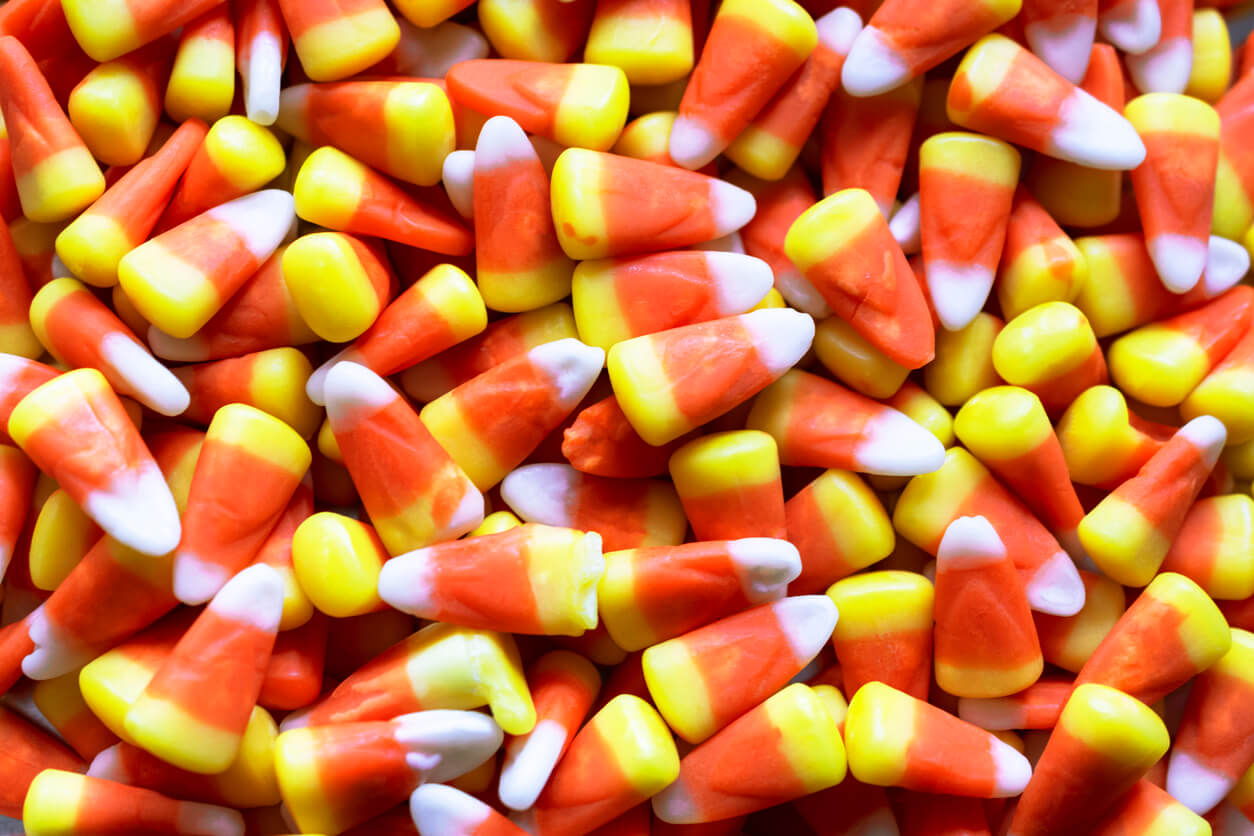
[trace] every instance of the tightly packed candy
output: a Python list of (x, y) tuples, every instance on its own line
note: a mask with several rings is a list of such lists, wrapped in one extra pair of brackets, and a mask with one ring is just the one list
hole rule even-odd
[(1254, 345), (1254, 47), (1233, 45), (1236, 0), (981, 0), (182, 0), (6, 0), (0, 11), (0, 808), (31, 836), (942, 836), (1249, 836), (1254, 833)]

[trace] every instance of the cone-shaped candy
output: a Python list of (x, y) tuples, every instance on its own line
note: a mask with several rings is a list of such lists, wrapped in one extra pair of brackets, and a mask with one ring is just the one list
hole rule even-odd
[(279, 6), (303, 70), (313, 81), (332, 81), (353, 75), (384, 59), (398, 44), (401, 34), (397, 21), (383, 0), (341, 0), (332, 4), (309, 3), (304, 0), (279, 0)]
[(1159, 0), (1158, 7), (1160, 15), (1161, 29), (1157, 42), (1148, 49), (1129, 54), (1126, 61), (1129, 74), (1137, 89), (1147, 93), (1182, 94), (1188, 86), (1194, 61), (1193, 26), (1193, 3), (1188, 0)]
[[(1135, 784), (1132, 789), (1125, 793), (1106, 817), (1093, 831), (1094, 836), (1156, 836), (1160, 833), (1181, 836), (1206, 836), (1211, 833), (1223, 836), (1234, 832), (1211, 828), (1207, 821), (1190, 810), (1148, 779), (1142, 779)], [(1248, 829), (1249, 824), (1247, 819), (1241, 826)], [(1241, 834), (1242, 830), (1238, 829), (1234, 833)]]
[(760, 431), (745, 430), (713, 434), (686, 444), (670, 458), (669, 469), (689, 523), (697, 540), (730, 540), (748, 537), (784, 537), (786, 528), (785, 508), (777, 444), (772, 437)]
[(235, 58), (242, 84), (242, 91), (248, 119), (259, 125), (267, 126), (274, 123), (280, 111), (280, 90), (284, 66), (290, 41), (281, 13), (278, 0), (235, 0), (233, 7), (236, 34)]
[(165, 110), (175, 122), (197, 117), (212, 122), (225, 116), (230, 112), (235, 93), (235, 29), (230, 4), (222, 3), (182, 27), (178, 49), (165, 91)]
[(32, 781), (44, 770), (82, 771), (83, 767), (81, 760), (55, 738), (7, 708), (0, 710), (0, 741), (4, 742), (0, 755), (0, 773), (4, 779), (0, 793), (0, 816), (21, 817), (23, 800)]
[(303, 438), (314, 434), (322, 413), (306, 396), (305, 391), (311, 368), (308, 358), (297, 348), (286, 347), (266, 350), (227, 359), (177, 368), (174, 375), (187, 387), (192, 399), (183, 416), (184, 420), (208, 426), (222, 407), (232, 404), (243, 404), (254, 407), (286, 423)]
[(924, 575), (899, 571), (880, 571), (865, 573), (838, 581), (826, 593), (836, 604), (841, 616), (831, 638), (839, 662), (844, 693), (854, 694), (869, 681), (882, 682), (919, 699), (926, 699), (931, 681), (934, 596), (933, 586)]
[[(584, 52), (585, 58), (590, 62), (620, 67), (633, 85), (660, 85), (678, 81), (688, 75), (694, 66), (693, 19), (691, 4), (677, 0), (665, 0), (661, 3), (644, 0), (611, 0), (597, 4)], [(484, 18), (484, 8), (481, 4), (481, 22)]]
[(1068, 678), (1048, 677), (1042, 678), (1018, 693), (1003, 697), (991, 698), (961, 698), (958, 703), (958, 713), (960, 718), (991, 731), (1001, 731), (1021, 729), (1053, 729), (1073, 689), (1072, 681)]
[(1254, 500), (1242, 493), (1207, 497), (1195, 502), (1189, 510), (1162, 564), (1162, 570), (1182, 574), (1198, 583), (1208, 594), (1217, 599), (1241, 600), (1254, 595)]

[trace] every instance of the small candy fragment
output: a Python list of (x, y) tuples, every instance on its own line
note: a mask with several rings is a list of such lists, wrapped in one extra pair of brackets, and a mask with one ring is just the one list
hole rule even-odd
[(1194, 57), (1192, 22), (1193, 4), (1185, 0), (1159, 0), (1160, 30), (1157, 41), (1146, 50), (1130, 50), (1126, 62), (1129, 74), (1137, 89), (1145, 93), (1179, 94), (1184, 92), (1188, 84)]
[(235, 60), (242, 84), (242, 92), (248, 119), (258, 125), (267, 126), (275, 123), (280, 107), (280, 88), (290, 40), (282, 17), (278, 0), (237, 0), (232, 5), (236, 27)]
[(1088, 66), (1097, 28), (1098, 0), (1069, 0), (1065, 2), (1053, 2), (1049, 0), (1024, 0), (1021, 16), (1025, 37), (1032, 51), (1059, 74), (1071, 82), (1079, 84), (1084, 77)]
[(186, 420), (207, 426), (222, 407), (237, 403), (254, 407), (286, 423), (303, 438), (311, 437), (322, 414), (304, 393), (312, 371), (308, 358), (300, 349), (288, 346), (260, 351), (226, 359), (180, 367), (173, 372), (191, 394), (191, 402), (182, 417)]

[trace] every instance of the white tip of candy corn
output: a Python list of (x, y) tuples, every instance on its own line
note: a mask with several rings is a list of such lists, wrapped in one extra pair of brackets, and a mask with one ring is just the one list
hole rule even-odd
[(175, 555), (173, 571), (173, 591), (177, 599), (187, 605), (194, 606), (208, 602), (222, 587), (230, 577), (228, 570), (220, 565), (206, 560), (191, 552), (180, 551)]
[(723, 180), (711, 178), (709, 197), (711, 213), (715, 229), (714, 239), (730, 235), (752, 220), (756, 212), (756, 200), (750, 192)]
[(91, 762), (86, 774), (90, 777), (98, 778), (124, 784), (130, 783), (130, 776), (122, 760), (119, 749), (122, 744), (118, 743), (108, 747), (100, 751)]
[(393, 721), (396, 727), (394, 738), (408, 750), (407, 762), (418, 767), (425, 780), (435, 782), (447, 781), (462, 775), (486, 761), (503, 743), (503, 733), (499, 725), (489, 716), (474, 711), (432, 710), (402, 715)]
[(82, 509), (109, 535), (122, 544), (146, 555), (155, 556), (165, 555), (176, 547), (181, 537), (181, 526), (178, 510), (166, 481), (155, 464), (147, 464), (134, 469), (126, 470), (114, 474), (106, 488), (91, 490)]
[(97, 653), (63, 634), (47, 619), (41, 605), (26, 617), (28, 635), (35, 648), (22, 659), (22, 672), (33, 681), (51, 679), (73, 671), (90, 661)]
[(995, 768), (994, 787), (992, 797), (1008, 797), (1019, 795), (1030, 781), (1032, 770), (1030, 763), (1025, 756), (1006, 743), (994, 737), (990, 737), (990, 750)]
[(1190, 236), (1171, 234), (1160, 234), (1146, 240), (1148, 251), (1164, 286), (1173, 293), (1182, 294), (1192, 289), (1201, 278), (1206, 267), (1209, 248), (1208, 243)]
[(318, 406), (325, 406), (325, 393), (326, 379), (331, 370), (341, 363), (348, 362), (359, 362), (357, 352), (350, 346), (337, 353), (325, 361), (311, 373), (305, 388), (307, 397)]
[(205, 212), (212, 218), (227, 225), (239, 236), (258, 263), (265, 261), (284, 240), (295, 219), (294, 199), (291, 193), (278, 189), (267, 189), (244, 196), (220, 205)]
[(1241, 244), (1219, 236), (1211, 235), (1208, 242), (1208, 253), (1206, 266), (1202, 279), (1203, 291), (1207, 298), (1214, 298), (1237, 284), (1248, 274), (1251, 264), (1250, 252)]
[(1086, 597), (1085, 588), (1074, 563), (1067, 553), (1060, 550), (1039, 566), (1024, 585), (1029, 605), (1033, 610), (1051, 615), (1066, 616), (1076, 615), (1083, 607)]
[(799, 550), (789, 541), (780, 539), (755, 537), (740, 539), (728, 542), (727, 549), (746, 599), (756, 605), (782, 599), (786, 594), (788, 585), (800, 575), (802, 566)]
[(1170, 758), (1166, 780), (1166, 791), (1182, 804), (1199, 815), (1204, 815), (1221, 802), (1236, 783), (1233, 779), (1199, 762), (1187, 752), (1173, 751)]
[(1058, 122), (1047, 139), (1045, 151), (1049, 155), (1084, 166), (1106, 170), (1133, 170), (1145, 160), (1146, 150), (1143, 142), (1130, 122), (1120, 114), (1080, 88), (1076, 88), (1060, 107), (1058, 114)]
[(927, 284), (934, 308), (943, 327), (950, 331), (959, 331), (971, 323), (984, 307), (992, 288), (995, 277), (994, 271), (982, 265), (964, 265), (939, 261), (928, 261), (926, 265)]
[(679, 114), (674, 121), (670, 135), (668, 149), (672, 160), (681, 167), (693, 170), (699, 169), (715, 159), (723, 149), (723, 144), (708, 127), (691, 117)]
[(1024, 721), (1022, 707), (1013, 700), (1006, 698), (960, 698), (958, 702), (958, 716), (965, 721), (989, 731), (999, 731), (1020, 729)]
[(378, 590), (380, 598), (389, 605), (399, 610), (422, 617), (437, 610), (433, 586), (432, 548), (424, 547), (398, 556), (383, 564), (378, 579)]
[(1025, 28), (1025, 36), (1032, 51), (1061, 76), (1075, 84), (1079, 84), (1086, 74), (1095, 38), (1097, 23), (1096, 18), (1086, 15), (1070, 14), (1028, 24)]
[(245, 832), (245, 824), (241, 813), (236, 810), (208, 804), (183, 801), (179, 802), (178, 820), (178, 832), (184, 836), (242, 836)]
[(322, 393), (332, 431), (350, 431), (379, 410), (393, 403), (399, 397), (386, 380), (368, 368), (355, 362), (338, 362), (326, 373)]
[(809, 662), (824, 646), (830, 639), (838, 619), (838, 611), (831, 599), (825, 595), (805, 595), (786, 598), (771, 604), (781, 629), (788, 641), (797, 661), (802, 664)]
[(150, 354), (146, 348), (126, 335), (112, 332), (104, 337), (100, 347), (102, 360), (117, 377), (125, 381), (127, 389), (144, 405), (163, 415), (176, 416), (185, 411), (190, 403), (190, 395), (186, 388), (170, 370)]
[(571, 466), (559, 463), (543, 463), (518, 467), (504, 479), (500, 488), (501, 497), (523, 521), (563, 527), (572, 526), (574, 519), (576, 487), (583, 476)]
[(848, 7), (839, 7), (815, 20), (819, 43), (836, 54), (847, 55), (862, 29), (863, 21), (858, 13)]
[(526, 353), (531, 364), (548, 375), (557, 394), (557, 400), (562, 408), (573, 409), (587, 393), (603, 368), (605, 361), (604, 349), (590, 346), (574, 338), (565, 338), (534, 347)]
[(539, 160), (532, 144), (518, 123), (508, 116), (493, 116), (485, 122), (479, 135), (474, 153), (474, 162), (475, 170), (484, 172), (508, 166), (515, 163)]
[(672, 824), (692, 824), (704, 821), (704, 817), (697, 800), (687, 785), (682, 773), (678, 779), (652, 798), (652, 810), (659, 820)]
[(470, 150), (459, 150), (451, 152), (444, 160), (442, 177), (444, 187), (453, 206), (463, 218), (469, 220), (473, 218), (473, 176), (476, 163), (475, 152)]
[(1177, 433), (1182, 438), (1188, 441), (1197, 449), (1206, 469), (1213, 468), (1227, 441), (1227, 431), (1225, 425), (1215, 417), (1208, 415), (1202, 415), (1186, 423)]
[(897, 410), (885, 409), (868, 421), (864, 431), (864, 438), (855, 449), (855, 458), (861, 472), (890, 476), (910, 476), (933, 472), (941, 467), (944, 462), (945, 450), (940, 441), (925, 428)]
[(846, 92), (857, 97), (871, 97), (890, 91), (910, 81), (911, 72), (905, 60), (879, 29), (873, 26), (866, 26), (859, 34), (851, 46), (842, 69), (842, 84)]
[(209, 359), (209, 351), (203, 339), (196, 335), (186, 338), (179, 338), (169, 335), (154, 325), (149, 327), (147, 334), (147, 341), (154, 355), (163, 359), (175, 362), (201, 362)]
[(1159, 42), (1156, 46), (1143, 54), (1127, 56), (1126, 63), (1136, 88), (1144, 93), (1154, 92), (1180, 94), (1187, 88), (1193, 65), (1193, 49), (1191, 38), (1171, 38)]
[(936, 559), (938, 570), (957, 570), (977, 568), (1006, 560), (1006, 549), (996, 531), (984, 516), (972, 516), (955, 518), (947, 527), (939, 545)]
[(1130, 54), (1144, 53), (1158, 43), (1161, 36), (1162, 20), (1157, 0), (1122, 0), (1100, 14), (1099, 24), (1102, 35), (1120, 50)]
[(257, 563), (242, 570), (224, 584), (209, 603), (207, 608), (223, 618), (251, 626), (263, 632), (276, 633), (281, 616), (285, 592), (285, 584), (280, 573), (267, 564)]
[(751, 336), (759, 360), (773, 377), (779, 377), (794, 366), (808, 351), (813, 341), (816, 327), (813, 318), (807, 314), (788, 308), (769, 308), (749, 312), (740, 316), (741, 323)]
[(548, 781), (567, 743), (568, 732), (562, 725), (550, 719), (541, 719), (520, 746), (509, 751), (501, 768), (499, 784), (499, 796), (503, 804), (513, 810), (526, 810), (533, 806)]
[(919, 194), (915, 192), (892, 215), (889, 225), (890, 232), (906, 254), (911, 256), (921, 251), (921, 225), (920, 202)]
[(493, 812), (490, 807), (477, 799), (453, 787), (440, 784), (426, 784), (417, 788), (410, 796), (410, 812), (414, 825), (423, 836), (467, 836), (474, 833), (479, 826), (490, 817)]
[(721, 316), (733, 315), (749, 311), (763, 299), (773, 286), (774, 278), (770, 266), (761, 259), (739, 253), (709, 251), (704, 254), (707, 271), (712, 281), (716, 308)]
[(259, 125), (268, 126), (275, 122), (279, 112), (282, 69), (282, 47), (272, 32), (260, 32), (252, 38), (247, 71), (242, 76), (246, 114), (249, 120)]
[(831, 316), (832, 312), (826, 301), (814, 286), (794, 267), (781, 268), (775, 276), (775, 287), (791, 307), (810, 315), (818, 321)]

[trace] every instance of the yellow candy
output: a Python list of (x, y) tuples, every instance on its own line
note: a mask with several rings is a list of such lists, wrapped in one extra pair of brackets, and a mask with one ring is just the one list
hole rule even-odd
[(433, 27), (456, 14), (470, 4), (470, 0), (399, 0), (395, 4), (398, 11), (408, 20), (417, 26), (425, 28)]
[(1193, 64), (1185, 94), (1213, 104), (1217, 102), (1228, 89), (1233, 69), (1231, 42), (1227, 24), (1221, 12), (1216, 9), (1207, 8), (1194, 10), (1192, 24)]
[(79, 809), (86, 787), (87, 777), (77, 773), (54, 769), (45, 769), (35, 776), (26, 793), (22, 811), (22, 822), (25, 832), (34, 836), (73, 836), (82, 832), (78, 826)]
[(631, 158), (656, 160), (663, 155), (669, 160), (669, 139), (671, 130), (678, 113), (671, 110), (650, 113), (640, 116), (627, 124), (610, 152)]
[(838, 727), (842, 727), (848, 712), (848, 704), (844, 696), (839, 689), (831, 685), (815, 685), (810, 687), (813, 692), (820, 700)]
[(1149, 324), (1125, 335), (1114, 342), (1108, 352), (1108, 362), (1111, 376), (1116, 386), (1126, 394), (1146, 404), (1165, 407), (1180, 404), (1211, 370), (1211, 362), (1206, 352), (1195, 339), (1177, 330), (1157, 324)]
[(1247, 364), (1214, 370), (1199, 383), (1181, 404), (1180, 414), (1186, 421), (1204, 415), (1212, 415), (1222, 421), (1228, 431), (1228, 445), (1235, 445), (1254, 440), (1254, 368)]
[(594, 715), (582, 731), (594, 730), (601, 740), (611, 744), (614, 764), (628, 784), (642, 797), (654, 796), (677, 778), (679, 773), (679, 758), (674, 739), (656, 709), (639, 697), (629, 694), (622, 694), (615, 697)]
[[(570, 17), (573, 22), (588, 13), (572, 9), (568, 11), (541, 0), (480, 0), (477, 6), (479, 25), (500, 57), (508, 59), (560, 63), (569, 59), (569, 37), (550, 37), (551, 27), (565, 28), (566, 22), (563, 18)], [(583, 20), (586, 26), (586, 15)]]
[(1084, 368), (1098, 349), (1097, 340), (1083, 313), (1077, 308), (1065, 302), (1047, 302), (1036, 306), (1009, 321), (995, 339), (992, 351), (994, 370), (1007, 382), (1028, 388), (1050, 383), (1074, 374), (1087, 375), (1090, 370)]
[(872, 681), (861, 687), (851, 699), (845, 722), (845, 742), (850, 771), (860, 782), (883, 786), (891, 786), (899, 783), (903, 777), (909, 749), (915, 736), (916, 701), (907, 695), (878, 681)]
[(1254, 222), (1254, 197), (1247, 193), (1241, 177), (1223, 149), (1221, 141), (1213, 207), (1212, 234), (1238, 241)]
[(45, 158), (15, 181), (23, 213), (28, 220), (37, 223), (52, 223), (69, 219), (93, 203), (105, 190), (105, 180), (96, 162), (86, 147), (78, 146), (68, 148)]
[(778, 749), (804, 793), (808, 794), (834, 786), (844, 780), (847, 772), (846, 752), (835, 713), (842, 713), (843, 700), (835, 688), (827, 687), (841, 700), (834, 704), (830, 694), (824, 699), (817, 690), (800, 683), (794, 683), (782, 689), (762, 704), (768, 722), (778, 735)]
[(1140, 434), (1131, 426), (1128, 405), (1122, 393), (1110, 386), (1095, 386), (1080, 394), (1064, 414), (1057, 426), (1057, 432), (1072, 480), (1078, 484), (1099, 485), (1108, 483), (1120, 472), (1120, 468), (1140, 445)]
[(150, 84), (134, 67), (125, 62), (108, 62), (93, 69), (74, 89), (69, 96), (67, 110), (72, 125), (95, 157), (105, 164), (123, 166), (137, 163), (144, 155), (160, 116), (160, 109), (152, 99)]
[(383, 607), (378, 592), (378, 578), (380, 569), (389, 556), (374, 530), (364, 523), (332, 512), (322, 512), (313, 515), (300, 524), (292, 539), (292, 561), (297, 581), (315, 607), (320, 611), (337, 618), (366, 614)]
[(772, 308), (784, 308), (789, 306), (778, 290), (771, 288), (759, 303), (749, 310), (758, 310)]
[(619, 138), (627, 119), (630, 95), (628, 80), (621, 68), (600, 64), (576, 64), (556, 110), (552, 137), (559, 145), (602, 151), (608, 151)]
[(1057, 725), (1096, 752), (1126, 765), (1142, 765), (1146, 771), (1165, 755), (1170, 742), (1167, 730), (1161, 718), (1145, 704), (1111, 687), (1088, 682), (1076, 688), (1064, 707)]
[(235, 91), (235, 56), (234, 43), (216, 36), (218, 32), (207, 32), (182, 38), (169, 78), (165, 94), (165, 109), (177, 123), (192, 118), (199, 118), (210, 123), (230, 113)]
[(1127, 586), (1140, 587), (1146, 585), (1155, 576), (1170, 546), (1170, 542), (1136, 505), (1117, 495), (1110, 494), (1081, 520), (1078, 529), (1079, 538), (1086, 551), (1102, 572), (1112, 579)]
[(482, 536), (499, 533), (522, 525), (522, 521), (509, 511), (497, 511), (486, 516), (481, 524), (467, 536), (471, 537)]
[(621, 67), (632, 85), (663, 85), (683, 79), (695, 66), (691, 23), (674, 17), (651, 14), (630, 6), (623, 10), (612, 8), (598, 9), (585, 45), (585, 61)]
[(1011, 386), (1001, 386), (984, 390), (969, 400), (958, 413), (954, 421), (955, 432), (964, 445), (980, 459), (986, 461), (1003, 461), (1025, 455), (1038, 447), (1052, 432), (1050, 421), (1038, 398), (1028, 390)]
[(1078, 295), (1088, 276), (1088, 265), (1076, 244), (1064, 234), (1056, 238), (1033, 245), (1016, 254), (1014, 258), (1003, 261), (995, 287), (1002, 312), (1009, 322), (1035, 306), (1048, 302), (1071, 302)]
[(344, 461), (338, 443), (328, 420), (323, 420), (318, 432), (316, 443), (319, 452), (327, 458), (343, 465)]
[(1085, 603), (1081, 611), (1074, 616), (1066, 617), (1035, 615), (1039, 623), (1066, 624), (1067, 628), (1061, 640), (1055, 635), (1050, 641), (1042, 640), (1042, 652), (1046, 661), (1072, 673), (1078, 673), (1126, 609), (1125, 591), (1121, 585), (1099, 574), (1086, 572), (1081, 574), (1085, 584)]
[[(331, 19), (308, 28), (293, 37), (293, 45), (305, 73), (312, 81), (334, 81), (353, 75), (378, 62), (391, 53), (400, 41), (401, 31), (396, 19), (385, 5), (378, 3), (353, 14)], [(413, 20), (407, 8), (418, 4), (417, 0), (409, 0), (397, 4), (401, 13)], [(419, 25), (433, 25), (440, 20), (427, 24), (415, 22)]]
[(370, 280), (368, 269), (346, 236), (336, 232), (323, 232), (303, 236), (291, 244), (283, 254), (282, 269), (285, 283), (302, 318), (317, 335), (332, 342), (347, 342), (364, 333), (382, 311), (383, 302)]
[(838, 581), (829, 588), (826, 593), (836, 605), (840, 615), (833, 636), (834, 641), (839, 642), (878, 637), (888, 634), (931, 631), (934, 599), (933, 584), (925, 577), (917, 573), (891, 570), (870, 572), (849, 577)]
[(238, 191), (249, 192), (260, 188), (282, 173), (286, 164), (286, 158), (282, 146), (272, 131), (238, 115), (228, 115), (213, 123), (205, 137), (202, 147), (216, 168)]
[(869, 397), (882, 400), (894, 396), (908, 377), (910, 370), (896, 363), (864, 338), (850, 324), (838, 317), (830, 317), (817, 325), (813, 348), (820, 362), (841, 382)]
[(818, 476), (809, 486), (833, 540), (845, 561), (852, 561), (845, 567), (851, 571), (861, 569), (889, 556), (893, 552), (896, 542), (893, 526), (881, 500), (860, 476), (849, 471), (830, 469)]
[(36, 518), (30, 539), (29, 570), (32, 582), (39, 589), (50, 591), (57, 587), (101, 536), (101, 531), (82, 509), (65, 491), (58, 489), (45, 501)]
[(1004, 324), (989, 313), (981, 313), (968, 325), (959, 331), (938, 330), (936, 337), (936, 359), (924, 369), (924, 383), (928, 393), (944, 406), (959, 406), (976, 393), (1002, 382), (993, 364), (993, 345)]
[(1221, 458), (1223, 463), (1236, 479), (1249, 480), (1254, 479), (1254, 440), (1228, 446), (1224, 451)]
[(762, 431), (744, 430), (712, 434), (688, 443), (675, 452), (669, 460), (669, 468), (676, 490), (682, 498), (701, 497), (755, 485), (768, 485), (780, 479), (780, 466), (777, 445), (773, 437)]

